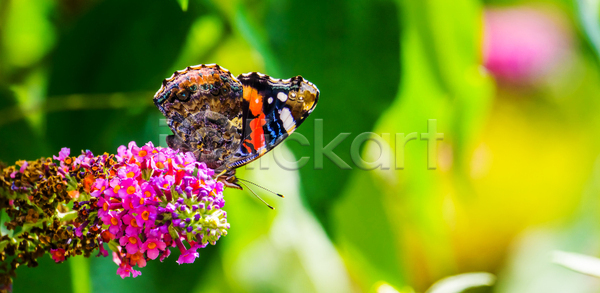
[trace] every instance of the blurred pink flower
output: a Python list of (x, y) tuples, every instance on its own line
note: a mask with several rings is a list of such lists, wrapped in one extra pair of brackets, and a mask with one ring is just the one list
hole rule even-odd
[(61, 248), (57, 249), (51, 249), (50, 253), (53, 260), (58, 263), (59, 262), (61, 262), (65, 260), (65, 250)]
[(555, 71), (568, 60), (569, 53), (572, 49), (572, 37), (563, 15), (547, 9), (532, 7), (513, 7), (509, 8), (487, 8), (485, 14), (485, 23), (483, 45), (483, 54), (485, 67), (500, 81), (520, 85), (530, 84)]

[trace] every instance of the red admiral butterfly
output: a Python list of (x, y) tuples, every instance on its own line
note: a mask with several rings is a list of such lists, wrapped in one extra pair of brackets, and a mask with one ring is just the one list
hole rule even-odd
[(312, 83), (299, 76), (284, 80), (274, 79), (269, 76), (255, 72), (240, 75), (236, 78), (227, 70), (215, 64), (192, 66), (177, 72), (165, 80), (153, 100), (155, 104), (167, 119), (167, 123), (175, 135), (167, 136), (167, 143), (170, 148), (193, 152), (198, 160), (204, 162), (218, 174), (220, 179), (226, 186), (241, 189), (235, 174), (235, 169), (257, 159), (278, 145), (298, 127), (314, 109), (318, 101), (319, 91)]

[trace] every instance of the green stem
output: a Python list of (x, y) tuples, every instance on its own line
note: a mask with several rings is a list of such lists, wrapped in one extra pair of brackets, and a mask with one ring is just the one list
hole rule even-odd
[(72, 284), (73, 292), (82, 293), (90, 293), (91, 289), (90, 270), (89, 259), (80, 256), (71, 258), (68, 262), (70, 266), (71, 274), (71, 280)]

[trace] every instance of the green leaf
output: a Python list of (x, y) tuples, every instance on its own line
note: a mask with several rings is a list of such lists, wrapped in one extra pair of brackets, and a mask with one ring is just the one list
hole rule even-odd
[(100, 2), (94, 6), (72, 26), (61, 28), (59, 43), (54, 51), (47, 92), (53, 102), (50, 107), (67, 110), (77, 105), (95, 105), (91, 107), (69, 112), (67, 116), (62, 112), (48, 113), (46, 123), (51, 131), (47, 140), (54, 151), (66, 146), (76, 155), (81, 150), (91, 150), (95, 153), (115, 152), (117, 147), (133, 140), (139, 144), (158, 139), (158, 120), (161, 115), (152, 104), (152, 96), (160, 86), (163, 79), (169, 76), (172, 63), (176, 60), (195, 17), (205, 12), (200, 6), (190, 5), (187, 12), (182, 12), (181, 8), (175, 1), (158, 1), (141, 4), (131, 1), (109, 0)]
[(69, 173), (66, 174), (67, 182), (67, 191), (72, 191), (77, 189), (78, 182), (77, 182), (76, 178), (72, 177)]
[(189, 0), (177, 0), (177, 1), (180, 5), (183, 12), (184, 10), (184, 12), (188, 10), (188, 6)]
[(363, 288), (370, 288), (373, 283), (383, 280), (396, 287), (402, 287), (406, 282), (404, 269), (401, 265), (399, 251), (397, 245), (396, 232), (386, 216), (386, 203), (382, 193), (378, 192), (378, 188), (373, 181), (367, 175), (368, 171), (357, 172), (350, 178), (349, 183), (344, 190), (345, 196), (338, 201), (332, 212), (332, 228), (335, 233), (335, 241), (340, 247), (341, 252), (347, 261), (349, 270), (358, 272), (356, 281)]
[[(11, 164), (18, 160), (23, 159), (33, 160), (43, 156), (48, 156), (49, 152), (48, 144), (41, 133), (35, 130), (33, 126), (25, 121), (20, 119), (25, 113), (18, 103), (16, 95), (13, 90), (9, 89), (7, 85), (0, 82), (0, 137), (10, 138), (21, 137), (25, 137), (30, 139), (0, 139), (0, 148), (2, 151), (0, 154), (0, 160), (5, 162)], [(32, 145), (31, 141), (37, 141)]]
[(57, 218), (61, 221), (70, 221), (76, 218), (77, 218), (78, 211), (71, 211), (64, 213), (57, 211)]
[(0, 252), (4, 251), (5, 247), (10, 243), (9, 240), (2, 240), (4, 241), (0, 241)]
[[(363, 277), (361, 285), (365, 291), (379, 278), (395, 287), (400, 288), (408, 284), (419, 290), (426, 283), (458, 271), (455, 256), (451, 246), (439, 244), (451, 243), (448, 220), (445, 216), (445, 202), (449, 193), (469, 190), (460, 180), (453, 182), (455, 190), (451, 192), (446, 189), (441, 172), (428, 169), (427, 142), (422, 139), (406, 143), (393, 140), (381, 146), (391, 152), (404, 151), (405, 169), (399, 169), (366, 171), (355, 170), (350, 184), (344, 189), (343, 198), (335, 208), (335, 234), (344, 247), (351, 247), (344, 255), (346, 259), (354, 259), (358, 253), (364, 262), (351, 266), (356, 275)], [(493, 86), (490, 79), (478, 71), (481, 61), (479, 50), (479, 32), (481, 28), (481, 6), (476, 2), (463, 0), (450, 2), (441, 1), (401, 1), (402, 26), (404, 30), (401, 57), (402, 78), (395, 102), (388, 107), (378, 121), (374, 132), (378, 134), (403, 134), (407, 137), (427, 132), (430, 118), (437, 120), (438, 133), (444, 133), (445, 141), (452, 141), (455, 167), (459, 165), (457, 174), (464, 172), (461, 164), (487, 116), (491, 102)], [(361, 153), (365, 156), (374, 150), (367, 148)]]
[[(372, 130), (380, 114), (390, 106), (396, 94), (400, 78), (400, 33), (398, 7), (395, 1), (342, 1), (309, 1), (291, 0), (269, 2), (264, 23), (269, 46), (278, 62), (280, 75), (273, 77), (284, 78), (301, 75), (316, 85), (321, 93), (319, 103), (313, 113), (296, 131), (309, 139), (311, 147), (302, 146), (293, 140), (284, 142), (298, 157), (310, 157), (308, 164), (300, 170), (302, 182), (303, 199), (325, 227), (327, 233), (334, 233), (331, 228), (331, 210), (348, 181), (352, 172), (341, 168), (325, 157), (322, 170), (314, 168), (313, 148), (316, 135), (322, 136), (325, 146), (341, 133), (353, 133), (335, 148), (334, 152), (345, 162), (352, 165), (350, 150), (353, 138), (358, 134)], [(323, 119), (323, 129), (315, 129), (315, 119)]]
[(110, 250), (114, 252), (119, 252), (120, 245), (116, 239), (112, 239), (107, 243)]

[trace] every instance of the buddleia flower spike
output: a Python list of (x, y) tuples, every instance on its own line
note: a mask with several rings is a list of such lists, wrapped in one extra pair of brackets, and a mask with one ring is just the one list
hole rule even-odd
[(223, 184), (213, 179), (214, 171), (195, 159), (193, 154), (153, 146), (151, 142), (141, 147), (132, 142), (127, 146), (119, 147), (117, 153), (95, 156), (87, 150), (78, 156), (70, 156), (69, 148), (64, 148), (54, 158), (42, 158), (35, 161), (17, 161), (15, 165), (0, 169), (0, 209), (4, 215), (1, 229), (0, 246), (0, 282), (3, 286), (0, 291), (5, 292), (10, 291), (16, 270), (20, 265), (37, 266), (37, 259), (47, 253), (57, 264), (77, 255), (88, 257), (97, 251), (96, 256), (108, 256), (108, 247), (117, 266), (117, 274), (123, 278), (142, 275), (136, 268), (143, 268), (149, 260), (158, 259), (162, 261), (170, 255), (170, 249), (175, 247), (181, 251), (178, 264), (191, 263), (199, 256), (197, 250), (210, 244), (214, 245), (220, 237), (226, 235), (230, 226), (224, 209)]

